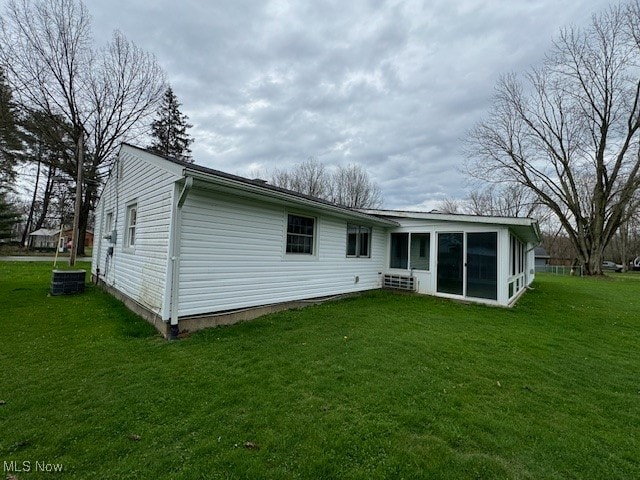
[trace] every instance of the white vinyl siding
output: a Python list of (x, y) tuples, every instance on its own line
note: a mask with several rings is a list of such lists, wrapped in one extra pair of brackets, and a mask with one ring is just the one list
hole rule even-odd
[[(111, 232), (98, 231), (95, 237), (93, 255), (92, 274), (100, 269), (101, 277), (105, 282), (147, 308), (160, 314), (162, 308), (168, 258), (169, 229), (174, 183), (180, 177), (158, 165), (153, 156), (123, 147), (119, 155), (117, 170), (121, 176), (113, 174), (106, 184), (96, 211), (96, 228), (107, 227), (108, 219), (102, 220), (101, 216), (111, 214), (112, 229), (116, 230), (117, 237), (112, 258), (107, 258), (107, 248), (112, 244), (103, 237)], [(134, 203), (136, 207), (135, 235), (134, 239), (135, 249), (129, 246), (131, 230), (127, 215)]]
[(286, 253), (286, 239), (289, 210), (284, 206), (194, 188), (189, 194), (182, 211), (180, 270), (179, 315), (185, 316), (358, 291), (381, 287), (381, 275), (386, 247), (386, 236), (381, 228), (373, 228), (371, 245), (372, 257), (377, 261), (365, 262), (345, 258), (347, 220), (326, 216), (317, 212), (300, 212), (299, 215), (315, 218), (315, 255), (297, 255), (294, 261), (288, 261), (291, 255)]

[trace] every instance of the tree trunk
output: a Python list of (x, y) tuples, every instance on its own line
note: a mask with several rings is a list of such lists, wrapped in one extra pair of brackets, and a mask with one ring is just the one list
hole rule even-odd
[(84, 188), (84, 195), (80, 211), (79, 224), (78, 249), (77, 254), (81, 256), (85, 256), (85, 247), (86, 233), (93, 204), (97, 194), (95, 182), (92, 178), (95, 178), (95, 174), (89, 173), (86, 179), (86, 184)]
[(39, 184), (41, 169), (41, 162), (38, 157), (37, 166), (37, 170), (35, 184), (28, 216), (21, 239), (21, 246), (26, 246), (26, 242), (29, 232), (34, 213), (36, 200), (37, 200), (37, 193)]
[(622, 223), (620, 229), (621, 253), (622, 272), (627, 272), (629, 263), (628, 258), (628, 239), (629, 221), (627, 220)]
[(56, 173), (56, 169), (50, 166), (48, 171), (47, 178), (47, 184), (46, 184), (42, 202), (42, 209), (38, 218), (34, 226), (34, 230), (40, 229), (44, 225), (47, 215), (53, 189), (54, 185), (54, 177)]

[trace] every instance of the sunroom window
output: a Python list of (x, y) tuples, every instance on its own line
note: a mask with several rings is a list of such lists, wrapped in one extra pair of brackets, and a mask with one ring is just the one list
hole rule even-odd
[(409, 233), (391, 233), (390, 258), (390, 268), (408, 269), (408, 245)]
[(410, 268), (428, 271), (430, 266), (430, 233), (411, 233), (410, 264)]

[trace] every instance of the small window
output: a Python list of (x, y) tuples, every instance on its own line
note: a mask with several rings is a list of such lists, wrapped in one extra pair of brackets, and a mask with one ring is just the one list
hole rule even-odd
[(369, 227), (353, 225), (347, 225), (347, 257), (362, 257), (366, 258), (370, 257), (370, 246), (371, 230)]
[(293, 254), (302, 254), (313, 255), (314, 251), (315, 219), (310, 217), (288, 214), (286, 245), (286, 252)]
[(106, 214), (105, 221), (104, 231), (102, 236), (110, 235), (113, 228), (113, 214), (114, 213), (110, 212)]
[(133, 204), (128, 207), (127, 212), (127, 222), (126, 241), (125, 245), (128, 247), (132, 247), (135, 245), (136, 237), (137, 213), (137, 204)]

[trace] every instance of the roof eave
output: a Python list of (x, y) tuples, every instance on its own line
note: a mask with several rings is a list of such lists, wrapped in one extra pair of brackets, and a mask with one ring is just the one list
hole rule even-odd
[(337, 216), (358, 219), (367, 223), (393, 227), (399, 225), (398, 222), (388, 219), (382, 218), (345, 207), (324, 202), (285, 191), (274, 189), (264, 186), (217, 175), (199, 170), (185, 167), (183, 171), (183, 176), (218, 185), (230, 187), (234, 189), (291, 203), (301, 206), (327, 211)]
[(486, 216), (479, 216), (463, 214), (450, 214), (427, 212), (414, 212), (408, 211), (386, 210), (360, 209), (364, 213), (376, 216), (426, 220), (453, 222), (465, 222), (478, 224), (497, 225), (501, 225), (518, 231), (521, 228), (530, 229), (531, 235), (525, 235), (528, 242), (538, 245), (541, 243), (541, 234), (538, 221), (528, 217), (508, 217)]

